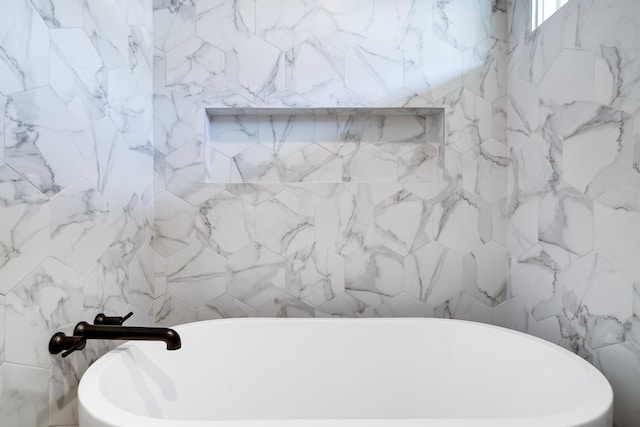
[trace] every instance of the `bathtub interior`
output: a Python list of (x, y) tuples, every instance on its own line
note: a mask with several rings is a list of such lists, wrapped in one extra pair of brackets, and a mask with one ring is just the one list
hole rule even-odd
[(166, 351), (162, 344), (145, 342), (125, 344), (100, 361), (108, 375), (101, 375), (99, 382), (102, 393), (114, 407), (140, 416), (182, 420), (391, 419), (458, 418), (518, 418), (547, 416), (570, 410), (584, 401), (590, 389), (584, 365), (575, 364), (574, 356), (510, 331), (464, 322), (418, 322), (399, 319), (381, 321), (341, 320), (284, 321), (262, 319), (252, 322), (214, 321), (203, 325), (191, 324), (179, 328), (184, 347), (178, 351)]

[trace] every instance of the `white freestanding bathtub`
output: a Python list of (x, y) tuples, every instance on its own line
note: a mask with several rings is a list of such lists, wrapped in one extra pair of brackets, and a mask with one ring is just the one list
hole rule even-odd
[(548, 342), (506, 329), (471, 322), (437, 319), (232, 319), (191, 323), (176, 327), (182, 338), (182, 349), (168, 352), (162, 342), (128, 342), (100, 358), (83, 376), (79, 389), (80, 427), (160, 427), (355, 426), (423, 426), (490, 427), (503, 426), (570, 427), (577, 426), (610, 427), (612, 423), (612, 391), (606, 379), (592, 366), (577, 356)]

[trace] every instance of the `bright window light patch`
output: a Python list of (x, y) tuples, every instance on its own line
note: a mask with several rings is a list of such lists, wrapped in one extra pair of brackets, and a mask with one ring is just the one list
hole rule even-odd
[(534, 30), (564, 5), (569, 1), (567, 0), (532, 0), (532, 30)]

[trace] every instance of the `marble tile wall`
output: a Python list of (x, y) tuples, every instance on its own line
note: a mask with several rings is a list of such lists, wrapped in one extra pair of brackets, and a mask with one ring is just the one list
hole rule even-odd
[[(506, 95), (507, 9), (504, 1), (386, 0), (315, 1), (311, 0), (158, 0), (154, 2), (154, 49), (155, 228), (153, 241), (156, 289), (167, 290), (155, 300), (152, 313), (159, 324), (173, 324), (199, 319), (247, 316), (440, 316), (504, 323), (506, 287)], [(408, 145), (371, 136), (358, 118), (324, 117), (317, 120), (334, 121), (333, 133), (301, 131), (291, 121), (254, 122), (221, 118), (207, 141), (205, 109), (278, 108), (373, 108), (440, 108), (445, 111), (444, 146)], [(391, 132), (409, 129), (400, 122)], [(223, 139), (216, 130), (228, 129)], [(401, 168), (407, 179), (397, 179)]]
[(509, 10), (508, 100), (509, 182), (508, 224), (509, 280), (505, 305), (508, 326), (542, 337), (572, 350), (594, 363), (611, 381), (615, 393), (615, 422), (618, 427), (640, 426), (640, 203), (640, 131), (640, 2), (633, 0), (572, 0), (534, 32), (530, 30), (530, 6), (528, 0), (515, 0)]
[(79, 378), (90, 362), (110, 348), (114, 343), (90, 342), (85, 350), (65, 359), (50, 356), (47, 349), (49, 338), (56, 331), (70, 332), (77, 321), (92, 318), (101, 310), (119, 314), (134, 309), (137, 323), (152, 323), (146, 314), (155, 296), (153, 290), (154, 257), (150, 242), (153, 231), (152, 58), (152, 5), (150, 0), (77, 0), (52, 1), (4, 0), (0, 17), (0, 237), (0, 426), (72, 425), (77, 423), (76, 390)]

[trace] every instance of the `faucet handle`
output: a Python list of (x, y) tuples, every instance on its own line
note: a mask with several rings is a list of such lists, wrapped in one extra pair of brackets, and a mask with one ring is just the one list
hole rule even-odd
[(126, 316), (122, 317), (118, 316), (107, 316), (103, 313), (99, 313), (94, 319), (94, 325), (122, 325), (129, 317), (133, 316), (133, 312), (129, 312)]

